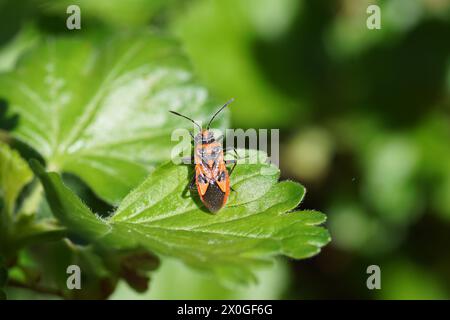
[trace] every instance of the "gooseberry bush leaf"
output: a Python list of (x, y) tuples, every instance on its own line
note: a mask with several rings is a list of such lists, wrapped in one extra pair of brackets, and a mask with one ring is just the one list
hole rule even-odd
[(47, 220), (43, 220), (38, 222), (34, 220), (34, 216), (29, 216), (20, 211), (17, 205), (17, 200), (22, 190), (33, 178), (33, 173), (29, 167), (27, 162), (14, 150), (4, 143), (0, 142), (0, 244), (0, 255), (7, 256), (28, 243), (41, 239), (52, 239), (60, 237), (62, 233), (62, 228)]
[[(67, 172), (77, 175), (100, 197), (111, 203), (117, 203), (158, 164), (170, 158), (170, 151), (174, 144), (171, 140), (171, 132), (180, 126), (180, 120), (167, 113), (169, 109), (181, 111), (196, 119), (206, 119), (219, 104), (212, 102), (205, 88), (195, 83), (187, 60), (181, 52), (178, 44), (172, 39), (150, 33), (135, 35), (118, 35), (105, 40), (94, 38), (51, 38), (31, 50), (19, 60), (15, 70), (0, 75), (0, 97), (8, 103), (8, 113), (19, 118), (18, 125), (12, 132), (13, 137), (28, 144), (42, 155), (48, 167), (57, 172)], [(182, 126), (189, 127), (189, 122), (182, 122)]]
[[(263, 161), (253, 164), (240, 163), (231, 177), (233, 191), (225, 208), (215, 215), (206, 212), (196, 196), (185, 192), (192, 176), (192, 168), (168, 162), (174, 143), (170, 140), (173, 129), (192, 126), (189, 122), (171, 115), (168, 110), (178, 111), (195, 119), (205, 121), (220, 104), (210, 98), (207, 90), (195, 82), (188, 62), (175, 41), (151, 32), (137, 35), (119, 35), (104, 40), (96, 38), (51, 38), (29, 51), (19, 59), (14, 70), (0, 75), (0, 98), (7, 102), (9, 116), (18, 118), (17, 124), (8, 135), (29, 146), (42, 157), (41, 161), (31, 161), (31, 168), (42, 184), (56, 224), (47, 230), (71, 244), (80, 242), (93, 250), (85, 253), (89, 261), (103, 259), (106, 265), (115, 265), (114, 270), (104, 270), (113, 289), (120, 275), (133, 287), (143, 291), (147, 271), (157, 266), (136, 266), (128, 261), (142, 260), (142, 254), (174, 257), (195, 268), (211, 271), (224, 278), (245, 282), (253, 278), (255, 268), (269, 264), (277, 254), (297, 259), (313, 256), (330, 240), (327, 230), (320, 226), (326, 219), (322, 213), (314, 211), (294, 211), (302, 201), (305, 191), (301, 185), (290, 181), (278, 182), (279, 170)], [(78, 195), (64, 184), (62, 173), (70, 173), (82, 179), (95, 194), (116, 208), (110, 216), (90, 209)], [(226, 109), (213, 127), (224, 128), (227, 118)], [(29, 220), (26, 230), (31, 230), (41, 222)], [(21, 182), (21, 188), (33, 178), (28, 171), (26, 181)], [(126, 259), (119, 259), (114, 255), (126, 252)], [(9, 203), (14, 205), (19, 189)], [(67, 252), (73, 249), (63, 246), (61, 251)], [(34, 217), (17, 211), (18, 216)], [(15, 234), (28, 234), (13, 228)], [(144, 261), (158, 261), (149, 256)]]
[(113, 215), (107, 219), (102, 219), (96, 215), (70, 190), (64, 186), (60, 177), (55, 173), (46, 173), (38, 162), (33, 162), (32, 167), (44, 186), (47, 198), (54, 213), (74, 234), (99, 245), (117, 249), (144, 248), (161, 256), (175, 257), (196, 268), (211, 270), (223, 278), (243, 282), (252, 279), (254, 268), (270, 263), (274, 255), (283, 255), (297, 259), (310, 257), (318, 253), (322, 247), (331, 240), (326, 228), (317, 226), (325, 221), (325, 215), (315, 211), (293, 211), (301, 202), (305, 192), (304, 188), (299, 184), (291, 181), (278, 182), (279, 172), (276, 168), (268, 164), (239, 164), (233, 174), (231, 181), (234, 190), (226, 207), (214, 215), (206, 212), (204, 208), (190, 197), (182, 196), (192, 173), (188, 167), (168, 162), (159, 167), (140, 185), (125, 197)]
[(0, 143), (0, 196), (3, 200), (3, 208), (4, 213), (11, 217), (14, 211), (16, 200), (20, 192), (26, 184), (30, 182), (33, 176), (33, 174), (26, 161), (20, 157), (17, 151), (12, 150), (9, 146), (1, 142)]

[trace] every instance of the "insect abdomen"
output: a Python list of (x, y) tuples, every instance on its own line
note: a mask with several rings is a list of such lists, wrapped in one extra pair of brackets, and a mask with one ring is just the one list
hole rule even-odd
[(222, 191), (219, 186), (215, 183), (210, 183), (204, 195), (202, 197), (201, 195), (202, 201), (208, 209), (212, 212), (216, 212), (220, 210), (223, 206), (226, 200), (225, 197), (227, 194)]

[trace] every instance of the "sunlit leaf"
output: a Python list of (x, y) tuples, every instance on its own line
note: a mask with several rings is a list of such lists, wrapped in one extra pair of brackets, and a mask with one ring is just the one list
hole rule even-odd
[(0, 254), (7, 256), (14, 253), (23, 246), (34, 241), (59, 238), (63, 232), (63, 228), (48, 220), (36, 222), (33, 215), (19, 214), (21, 213), (16, 206), (17, 199), (24, 186), (31, 181), (33, 177), (33, 173), (26, 162), (22, 159), (18, 153), (7, 145), (0, 143), (0, 196), (3, 208), (0, 208)]
[(31, 181), (33, 174), (28, 165), (20, 156), (16, 151), (10, 149), (9, 146), (0, 142), (0, 197), (4, 199), (4, 205), (8, 214), (11, 215), (15, 206), (15, 202), (21, 190), (27, 183)]
[(22, 58), (15, 71), (0, 76), (0, 97), (7, 101), (9, 113), (18, 115), (19, 123), (12, 134), (38, 151), (45, 159), (49, 168), (61, 172), (68, 172), (78, 175), (101, 197), (111, 202), (117, 202), (144, 178), (154, 165), (169, 159), (171, 147), (171, 132), (180, 125), (180, 120), (168, 113), (168, 109), (177, 110), (196, 119), (204, 119), (219, 105), (211, 103), (207, 90), (193, 82), (188, 62), (180, 53), (177, 43), (165, 37), (145, 33), (136, 36), (126, 35), (113, 37), (103, 41), (77, 38), (67, 39), (50, 39)]
[(211, 270), (228, 279), (246, 281), (252, 276), (254, 267), (265, 265), (276, 255), (284, 255), (297, 259), (310, 257), (318, 253), (321, 247), (328, 243), (330, 239), (327, 229), (317, 226), (325, 221), (325, 216), (321, 213), (313, 211), (290, 211), (298, 206), (304, 195), (304, 187), (291, 181), (277, 182), (279, 171), (273, 169), (271, 175), (263, 174), (271, 165), (263, 164), (242, 164), (238, 165), (232, 178), (233, 193), (227, 206), (216, 215), (208, 214), (193, 198), (182, 196), (189, 181), (189, 169), (185, 166), (166, 163), (153, 172), (139, 187), (126, 196), (113, 216), (107, 220), (99, 218), (76, 197), (68, 188), (63, 185), (59, 176), (54, 173), (46, 173), (37, 162), (33, 162), (33, 168), (43, 184), (53, 212), (73, 233), (100, 245), (118, 249), (141, 247), (146, 248), (159, 255), (175, 257), (194, 267)]

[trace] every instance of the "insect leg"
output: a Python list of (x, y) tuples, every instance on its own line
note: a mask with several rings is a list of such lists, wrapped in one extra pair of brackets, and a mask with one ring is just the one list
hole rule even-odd
[(195, 175), (194, 174), (191, 180), (189, 185), (189, 189), (192, 191), (195, 191), (196, 189), (195, 179)]
[(236, 157), (238, 157), (238, 154), (236, 149), (234, 146), (232, 147), (223, 148), (225, 149), (223, 150), (224, 152), (225, 153), (232, 150), (234, 151)]
[(226, 160), (225, 162), (226, 164), (230, 164), (232, 163), (234, 164), (231, 170), (230, 171), (229, 175), (230, 177), (233, 172), (237, 164), (237, 160), (233, 159), (234, 160)]
[(195, 175), (193, 175), (189, 184), (184, 190), (182, 194), (182, 197), (185, 198), (189, 198), (189, 195), (187, 195), (188, 191), (193, 192), (196, 190), (195, 185)]
[(224, 153), (229, 152), (227, 151), (233, 150), (234, 152), (234, 154), (237, 160), (242, 160), (250, 158), (248, 155), (244, 157), (239, 157), (239, 155), (235, 147), (229, 147), (224, 149)]

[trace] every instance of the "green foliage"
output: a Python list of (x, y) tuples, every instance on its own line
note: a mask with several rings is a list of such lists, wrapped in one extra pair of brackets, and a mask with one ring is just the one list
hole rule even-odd
[[(169, 157), (171, 128), (190, 124), (166, 114), (170, 103), (150, 106), (145, 102), (160, 93), (152, 86), (145, 90), (146, 65), (178, 66), (189, 75), (191, 62), (200, 82), (221, 98), (213, 103), (206, 90), (192, 79), (177, 85), (170, 80), (161, 86), (188, 87), (195, 86), (205, 93), (204, 99), (177, 98), (179, 111), (204, 121), (217, 105), (232, 96), (237, 98), (230, 111), (233, 127), (280, 128), (281, 173), (283, 177), (301, 181), (311, 188), (307, 206), (329, 212), (329, 225), (334, 241), (327, 254), (300, 266), (291, 260), (292, 274), (286, 282), (290, 284), (289, 298), (446, 298), (450, 293), (448, 243), (450, 212), (450, 135), (449, 116), (450, 70), (449, 43), (450, 2), (445, 0), (379, 0), (382, 29), (369, 31), (366, 26), (368, 0), (312, 1), (282, 0), (164, 0), (69, 0), (0, 0), (0, 71), (9, 73), (0, 76), (0, 131), (0, 139), (9, 145), (1, 148), (26, 167), (27, 160), (38, 157), (49, 171), (57, 171), (65, 185), (83, 201), (88, 220), (94, 215), (107, 218), (129, 193), (143, 182), (146, 176)], [(9, 179), (1, 188), (0, 255), (7, 257), (0, 264), (8, 269), (8, 285), (3, 288), (0, 280), (0, 297), (17, 298), (105, 298), (119, 286), (118, 297), (156, 298), (280, 298), (281, 289), (265, 288), (267, 278), (278, 280), (277, 269), (255, 270), (260, 284), (236, 290), (223, 288), (218, 277), (189, 267), (179, 259), (162, 259), (161, 268), (154, 272), (159, 260), (146, 250), (120, 250), (108, 247), (93, 229), (88, 233), (83, 223), (66, 234), (65, 218), (57, 219), (44, 198), (41, 182), (27, 180), (22, 189)], [(383, 268), (382, 291), (368, 291), (361, 283), (362, 267), (375, 262)], [(81, 265), (85, 279), (82, 292), (69, 292), (65, 285), (65, 266), (74, 263)], [(121, 53), (136, 43), (145, 43), (124, 67), (114, 85), (108, 85), (108, 69), (114, 69)], [(62, 121), (69, 132), (84, 116), (88, 117), (85, 129), (66, 152), (66, 132), (57, 133), (51, 125)], [(136, 143), (97, 149), (101, 156), (82, 153), (86, 147), (129, 134), (139, 139)], [(72, 4), (80, 5), (82, 30), (65, 29), (66, 7)], [(144, 28), (177, 34), (190, 62), (180, 52), (179, 46), (161, 35), (139, 34)], [(244, 190), (231, 194), (230, 205), (253, 191), (260, 192), (250, 178)], [(134, 133), (136, 121), (146, 122), (144, 130), (158, 133), (152, 141)], [(124, 215), (99, 220), (103, 225), (122, 224), (130, 217)], [(86, 112), (90, 99), (98, 96), (98, 114)], [(220, 219), (203, 212), (194, 210), (194, 219)], [(151, 274), (151, 291), (142, 295), (137, 293), (145, 290)], [(190, 170), (181, 174), (186, 186), (191, 175)], [(130, 116), (121, 121), (113, 120), (129, 111)], [(167, 238), (171, 242), (180, 232), (171, 232)], [(125, 243), (142, 241), (127, 236)], [(25, 151), (26, 144), (40, 152)], [(338, 284), (331, 287), (323, 284), (324, 280)], [(4, 197), (8, 194), (17, 194), (7, 201)], [(188, 221), (191, 213), (180, 215)], [(228, 113), (219, 118), (227, 122)], [(43, 242), (50, 237), (57, 242)], [(273, 277), (260, 272), (274, 272)], [(161, 221), (174, 221), (175, 216)]]
[[(46, 294), (52, 298), (58, 297), (68, 299), (107, 299), (115, 290), (118, 282), (121, 278), (132, 288), (139, 293), (148, 289), (149, 278), (148, 273), (158, 267), (159, 261), (155, 256), (147, 252), (136, 250), (129, 251), (125, 250), (115, 251), (90, 245), (76, 245), (71, 241), (66, 239), (49, 243), (37, 243), (21, 251), (17, 258), (16, 265), (10, 268), (10, 281), (17, 286), (26, 288)], [(67, 277), (66, 269), (70, 265), (78, 265), (82, 272), (82, 290), (69, 290), (66, 283)], [(13, 299), (18, 293), (8, 287), (8, 296)]]
[(39, 33), (34, 29), (36, 28), (28, 27), (22, 30), (6, 45), (0, 48), (0, 70), (1, 72), (13, 70), (15, 64), (22, 53), (28, 49), (35, 45), (39, 37)]
[(47, 0), (39, 0), (42, 4), (43, 10), (52, 13), (57, 14), (61, 12), (65, 12), (67, 7), (71, 5), (76, 5), (81, 8), (83, 17), (83, 22), (89, 25), (95, 23), (95, 20), (99, 20), (111, 27), (116, 28), (121, 28), (140, 27), (144, 25), (166, 4), (172, 0), (130, 0), (126, 2), (114, 0), (99, 0), (95, 1), (83, 0), (64, 0), (55, 2)]
[(430, 272), (429, 267), (425, 266), (420, 266), (412, 264), (409, 260), (402, 258), (395, 258), (384, 266), (382, 268), (384, 275), (382, 282), (382, 290), (377, 290), (376, 294), (378, 298), (382, 299), (399, 300), (443, 300), (448, 299), (448, 295), (446, 291), (444, 282), (439, 280), (436, 275)]
[(51, 222), (47, 221), (35, 222), (32, 216), (26, 214), (19, 210), (16, 206), (19, 194), (26, 184), (30, 182), (33, 176), (32, 172), (25, 161), (20, 156), (17, 152), (11, 149), (6, 145), (0, 142), (0, 199), (2, 203), (0, 210), (0, 256), (8, 257), (23, 246), (39, 239), (52, 239), (61, 235), (62, 229)]
[[(26, 184), (31, 181), (33, 174), (28, 165), (20, 156), (17, 151), (11, 150), (9, 146), (0, 142), (0, 196), (3, 200), (3, 205), (2, 214), (12, 217), (15, 207), (15, 203), (20, 192)], [(4, 215), (2, 221), (7, 218)]]
[[(126, 196), (112, 217), (106, 220), (99, 218), (86, 207), (64, 184), (56, 173), (46, 173), (38, 162), (33, 162), (33, 169), (43, 183), (49, 203), (55, 215), (75, 234), (104, 247), (119, 249), (142, 247), (163, 256), (175, 257), (194, 267), (213, 270), (215, 273), (230, 279), (245, 281), (253, 274), (254, 267), (264, 265), (271, 261), (272, 256), (281, 254), (297, 259), (309, 257), (318, 253), (321, 247), (330, 241), (329, 233), (324, 228), (316, 226), (325, 221), (325, 215), (314, 211), (290, 211), (298, 206), (304, 196), (304, 188), (300, 185), (289, 181), (277, 183), (278, 175), (277, 170), (268, 171), (269, 164), (242, 164), (238, 166), (231, 182), (235, 191), (226, 208), (216, 215), (209, 214), (189, 197), (184, 197), (183, 193), (189, 181), (189, 172), (188, 167), (167, 163), (157, 169), (138, 187)], [(273, 174), (265, 175), (266, 171)]]
[(221, 96), (226, 97), (231, 91), (237, 99), (235, 103), (232, 122), (238, 127), (284, 127), (304, 116), (302, 107), (284, 94), (283, 90), (272, 85), (272, 80), (259, 67), (254, 55), (255, 44), (262, 39), (269, 41), (289, 28), (292, 24), (298, 7), (302, 7), (299, 1), (287, 0), (270, 1), (264, 0), (228, 0), (224, 1), (193, 1), (188, 10), (180, 10), (171, 23), (171, 27), (181, 39), (198, 73), (199, 77)]
[[(171, 256), (197, 269), (211, 271), (222, 279), (244, 282), (252, 280), (258, 267), (271, 264), (276, 254), (298, 259), (314, 256), (330, 240), (328, 232), (318, 225), (325, 221), (325, 215), (315, 211), (293, 211), (303, 199), (304, 189), (301, 185), (288, 181), (278, 183), (279, 170), (262, 162), (254, 165), (239, 164), (231, 180), (234, 189), (226, 207), (217, 215), (208, 214), (185, 190), (192, 174), (188, 167), (167, 162), (174, 144), (171, 140), (172, 130), (182, 127), (189, 128), (189, 122), (170, 115), (167, 110), (177, 110), (198, 120), (206, 120), (217, 107), (207, 90), (194, 80), (188, 60), (183, 56), (177, 43), (170, 38), (152, 33), (125, 33), (111, 37), (50, 37), (17, 59), (10, 60), (0, 76), (0, 96), (6, 100), (7, 117), (16, 117), (19, 121), (4, 137), (12, 146), (16, 142), (35, 151), (22, 154), (28, 158), (35, 152), (42, 157), (41, 162), (32, 160), (32, 168), (46, 190), (46, 201), (42, 197), (42, 189), (24, 160), (7, 146), (2, 146), (1, 177), (5, 211), (10, 219), (0, 242), (2, 253), (10, 259), (10, 284), (65, 298), (106, 298), (113, 292), (121, 279), (139, 293), (148, 289), (149, 272), (158, 266), (158, 257)], [(82, 291), (67, 291), (65, 267), (75, 263), (82, 268), (86, 283)], [(213, 125), (222, 128), (227, 121), (227, 111)], [(57, 239), (52, 243), (44, 243), (48, 239)], [(8, 294), (13, 297), (16, 292), (8, 290)], [(67, 172), (77, 179), (68, 179)]]
[(214, 300), (237, 299), (257, 300), (264, 299), (278, 299), (282, 297), (288, 287), (290, 274), (288, 266), (288, 262), (283, 259), (278, 259), (272, 268), (266, 268), (256, 271), (255, 274), (258, 279), (258, 283), (252, 284), (248, 284), (247, 286), (226, 284), (222, 283), (218, 278), (206, 273), (188, 267), (184, 264), (174, 259), (165, 259), (157, 271), (152, 274), (151, 285), (151, 289), (145, 293), (136, 293), (124, 284), (119, 284), (111, 299), (148, 299), (155, 300), (167, 299), (171, 300), (176, 299)]
[(25, 56), (18, 65), (17, 69), (0, 77), (0, 95), (8, 101), (10, 113), (19, 116), (20, 122), (13, 132), (14, 136), (30, 145), (44, 157), (50, 169), (78, 174), (100, 197), (116, 204), (158, 163), (169, 158), (172, 145), (170, 134), (180, 123), (166, 111), (170, 109), (180, 110), (197, 119), (211, 113), (215, 105), (211, 103), (206, 90), (193, 82), (188, 63), (173, 40), (160, 36), (145, 33), (137, 36), (118, 36), (107, 41), (72, 39), (50, 39)]

